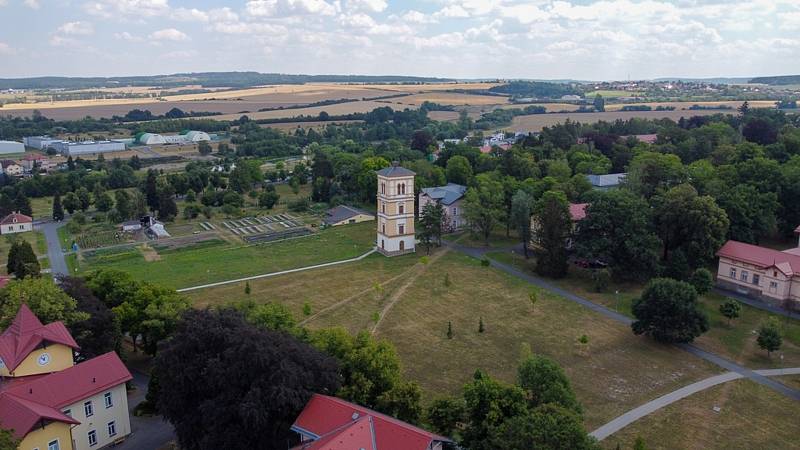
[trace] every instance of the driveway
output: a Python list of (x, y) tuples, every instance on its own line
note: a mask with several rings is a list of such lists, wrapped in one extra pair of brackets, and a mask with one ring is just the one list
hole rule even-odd
[(55, 278), (56, 275), (68, 275), (69, 273), (64, 254), (62, 250), (62, 244), (59, 240), (58, 233), (58, 229), (65, 225), (65, 222), (56, 222), (48, 221), (46, 222), (41, 222), (35, 225), (44, 233), (46, 240), (48, 257), (50, 262), (51, 272)]
[(162, 448), (171, 441), (176, 439), (173, 428), (168, 422), (162, 420), (160, 416), (146, 417), (137, 417), (133, 415), (133, 410), (140, 402), (144, 400), (147, 390), (149, 380), (148, 376), (136, 370), (132, 370), (133, 379), (132, 382), (136, 389), (128, 395), (128, 399), (131, 427), (131, 433), (124, 442), (114, 447), (115, 449), (132, 450), (156, 450)]

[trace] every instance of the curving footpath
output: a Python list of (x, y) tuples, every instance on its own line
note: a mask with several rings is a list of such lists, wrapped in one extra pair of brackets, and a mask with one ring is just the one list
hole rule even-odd
[[(746, 377), (738, 372), (727, 372), (722, 374), (707, 378), (664, 395), (627, 412), (595, 430), (589, 434), (598, 440), (602, 440), (637, 420), (688, 396), (701, 391), (726, 382)], [(765, 377), (800, 374), (800, 367), (794, 368), (755, 370), (754, 373)]]

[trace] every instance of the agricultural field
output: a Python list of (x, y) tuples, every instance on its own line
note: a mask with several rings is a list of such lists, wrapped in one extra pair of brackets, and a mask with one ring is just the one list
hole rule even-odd
[(298, 128), (308, 129), (310, 128), (318, 131), (328, 125), (339, 125), (364, 122), (360, 120), (344, 120), (340, 121), (326, 121), (292, 122), (268, 124), (261, 124), (260, 127), (265, 128), (272, 128), (287, 132), (292, 132)]
[(425, 92), (395, 99), (389, 99), (409, 105), (418, 106), (427, 101), (437, 103), (444, 105), (494, 105), (507, 103), (507, 98), (503, 96), (485, 95), (478, 95), (458, 93), (442, 92)]
[(218, 239), (211, 239), (174, 248), (151, 242), (150, 246), (159, 256), (153, 259), (152, 254), (143, 254), (139, 249), (130, 247), (97, 251), (78, 261), (78, 269), (83, 272), (96, 269), (109, 268), (124, 270), (136, 278), (176, 288), (180, 288), (323, 263), (356, 257), (371, 249), (374, 244), (374, 223), (368, 222), (351, 226), (331, 228), (306, 237), (268, 244), (246, 245), (240, 240), (236, 243)]
[(719, 385), (692, 395), (637, 421), (602, 442), (605, 449), (615, 449), (618, 443), (623, 448), (632, 448), (634, 442), (639, 435), (645, 440), (648, 449), (660, 450), (675, 449), (705, 450), (712, 449), (778, 449), (787, 450), (800, 448), (800, 442), (797, 438), (797, 422), (798, 408), (796, 402), (750, 380), (736, 380)]
[(239, 119), (242, 115), (246, 115), (252, 120), (287, 118), (303, 116), (317, 116), (323, 111), (331, 115), (343, 115), (347, 114), (368, 112), (380, 107), (390, 107), (395, 110), (412, 109), (416, 107), (400, 103), (400, 99), (389, 99), (378, 101), (361, 101), (342, 103), (323, 106), (257, 112), (257, 109), (247, 113), (238, 113), (213, 116), (208, 118), (218, 120), (234, 120)]
[[(374, 255), (362, 261), (340, 266), (251, 281), (251, 295), (244, 294), (244, 282), (186, 293), (198, 308), (247, 298), (260, 302), (274, 301), (287, 305), (297, 319), (310, 328), (342, 326), (353, 332), (367, 329), (396, 345), (407, 377), (420, 383), (426, 403), (438, 396), (456, 392), (471, 376), (475, 369), (481, 368), (506, 381), (513, 381), (518, 360), (524, 348), (553, 357), (565, 368), (586, 410), (586, 425), (591, 429), (646, 401), (687, 384), (717, 373), (717, 369), (683, 352), (633, 336), (627, 328), (557, 296), (553, 296), (463, 255), (441, 251), (424, 264), (419, 254), (393, 258)], [(445, 337), (448, 321), (452, 322), (455, 337), (451, 341)], [(540, 300), (532, 308), (528, 296), (533, 289)], [(591, 342), (587, 345), (579, 344), (578, 338), (587, 333)], [(487, 331), (478, 334), (478, 317), (484, 321)], [(302, 310), (305, 303), (311, 306), (311, 315), (304, 316)], [(445, 273), (452, 285), (444, 286)]]

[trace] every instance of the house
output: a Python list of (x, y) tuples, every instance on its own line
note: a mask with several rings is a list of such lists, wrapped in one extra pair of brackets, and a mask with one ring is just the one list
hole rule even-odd
[(0, 160), (0, 165), (2, 165), (3, 173), (10, 176), (23, 176), (23, 167), (15, 161), (11, 160)]
[(574, 223), (578, 222), (582, 220), (586, 217), (586, 209), (589, 204), (587, 203), (581, 203), (577, 204), (573, 203), (569, 203), (569, 210), (571, 219)]
[(616, 174), (594, 175), (586, 175), (588, 180), (594, 189), (604, 190), (614, 188), (619, 186), (627, 175), (627, 173), (614, 173)]
[(4, 235), (18, 233), (33, 231), (33, 221), (32, 217), (17, 212), (13, 212), (0, 220), (0, 234)]
[[(782, 251), (731, 240), (728, 240), (717, 253), (719, 259), (716, 285), (722, 288), (754, 298), (762, 300), (770, 304), (793, 310), (800, 310), (800, 244), (795, 248)], [(800, 226), (794, 231), (800, 236)]]
[(83, 450), (101, 448), (120, 441), (131, 432), (125, 383), (133, 378), (116, 353), (111, 352), (75, 365), (72, 352), (79, 348), (62, 322), (43, 325), (24, 303), (9, 328), (0, 335), (0, 376), (0, 427), (11, 430), (14, 437), (21, 440), (18, 449)]
[(31, 172), (34, 167), (38, 167), (41, 171), (49, 171), (54, 169), (57, 167), (57, 163), (53, 162), (48, 158), (40, 154), (29, 153), (22, 159), (20, 163), (23, 168), (25, 172)]
[(330, 209), (326, 212), (326, 216), (323, 220), (324, 225), (335, 226), (375, 220), (375, 215), (346, 205), (340, 205)]
[(139, 222), (141, 226), (148, 235), (155, 239), (162, 238), (167, 238), (171, 236), (167, 231), (163, 223), (157, 220), (153, 217), (148, 215), (141, 218)]
[(634, 135), (620, 136), (621, 140), (626, 140), (629, 138), (633, 138), (641, 142), (651, 144), (655, 144), (658, 138), (657, 134), (643, 134), (639, 135)]
[(377, 171), (377, 206), (378, 224), (376, 244), (379, 252), (387, 256), (393, 256), (414, 252), (416, 242), (414, 226), (415, 201), (414, 188), (414, 171), (401, 167), (396, 162), (391, 166)]
[(462, 204), (467, 188), (461, 185), (453, 183), (448, 183), (447, 185), (422, 189), (419, 195), (419, 200), (420, 216), (423, 209), (428, 203), (437, 202), (442, 205), (444, 210), (443, 229), (446, 232), (452, 232), (461, 229), (467, 225), (463, 212)]
[(332, 450), (337, 449), (358, 450), (442, 450), (446, 444), (453, 443), (450, 439), (434, 434), (391, 417), (334, 397), (314, 394), (290, 429), (299, 434), (302, 442), (292, 450)]

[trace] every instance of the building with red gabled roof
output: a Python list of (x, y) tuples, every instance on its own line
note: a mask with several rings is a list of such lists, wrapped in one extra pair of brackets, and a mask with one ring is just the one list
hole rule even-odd
[(586, 216), (586, 209), (589, 204), (587, 203), (569, 203), (569, 210), (572, 222), (577, 222), (583, 220)]
[(48, 158), (40, 154), (36, 153), (28, 153), (20, 162), (21, 165), (26, 172), (30, 172), (36, 167), (43, 171), (48, 171), (52, 170), (57, 167), (56, 163)]
[(301, 435), (301, 443), (292, 450), (441, 450), (445, 444), (452, 442), (449, 438), (437, 435), (391, 417), (343, 400), (338, 398), (315, 393), (290, 429)]
[(18, 212), (13, 212), (0, 220), (0, 234), (4, 235), (33, 231), (33, 218)]
[(728, 240), (717, 253), (719, 260), (717, 279), (717, 285), (725, 289), (735, 291), (741, 294), (760, 299), (774, 305), (786, 307), (793, 309), (800, 309), (800, 246), (782, 251), (731, 240)]
[(101, 448), (124, 439), (130, 432), (126, 384), (133, 377), (115, 352), (110, 352), (75, 365), (72, 353), (79, 347), (61, 321), (43, 325), (24, 303), (9, 328), (0, 335), (0, 376), (0, 427), (12, 430), (15, 437), (22, 440), (19, 449), (84, 450)]

